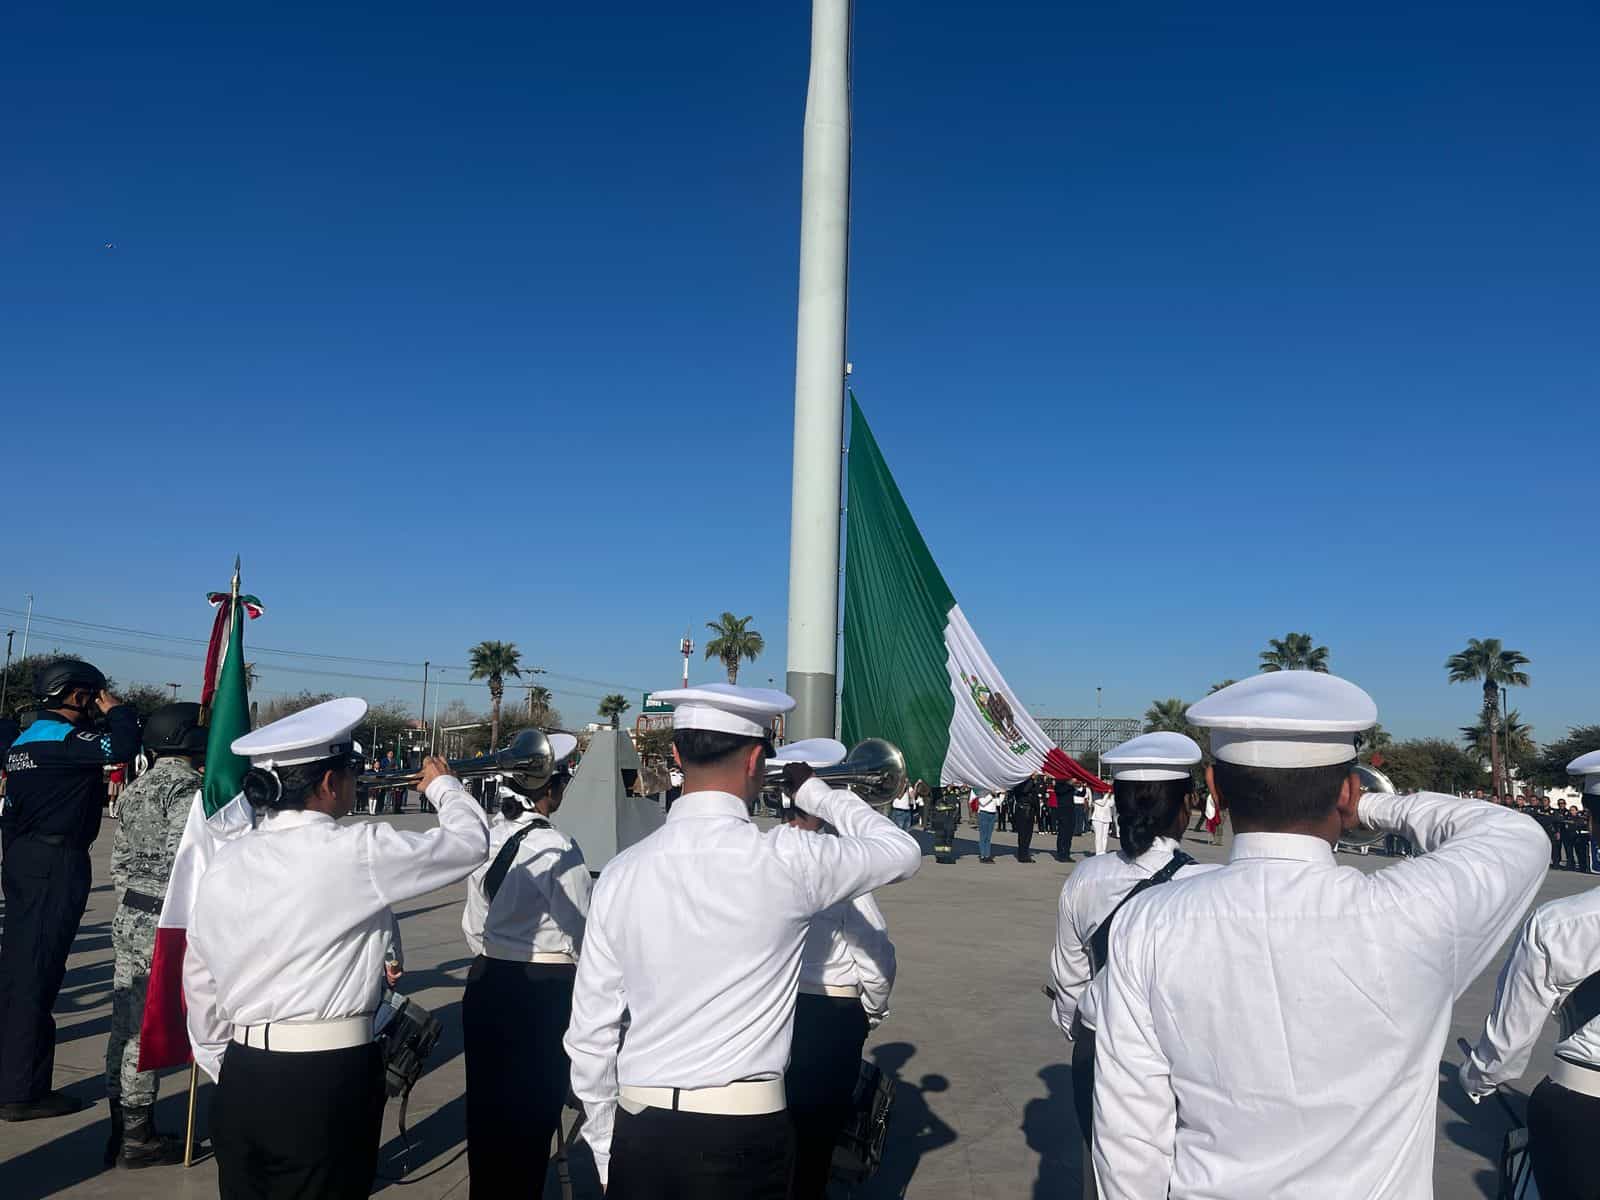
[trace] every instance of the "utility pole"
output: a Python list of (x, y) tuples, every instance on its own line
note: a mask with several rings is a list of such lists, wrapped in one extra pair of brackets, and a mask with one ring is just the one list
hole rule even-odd
[(843, 408), (846, 374), (846, 328), (851, 143), (850, 82), (852, 0), (813, 0), (811, 58), (803, 131), (800, 257), (797, 316), (792, 497), (786, 688), (798, 703), (787, 724), (790, 738), (831, 737), (835, 730)]
[(27, 614), (25, 622), (24, 637), (21, 656), (25, 659), (28, 655), (29, 635), (31, 628), (31, 616), (34, 605), (34, 595), (30, 593), (26, 595), (27, 603)]
[(424, 678), (423, 682), (420, 715), (426, 728), (428, 717), (427, 703), (428, 685), (428, 677), (430, 665), (429, 661), (425, 660), (424, 665)]
[(172, 689), (172, 700), (176, 701), (181, 684), (177, 682), (169, 682), (165, 685)]
[(12, 643), (16, 630), (7, 630), (7, 641), (4, 671), (0, 675), (0, 717), (3, 717), (5, 710), (5, 701), (8, 688), (9, 674), (9, 666), (11, 659)]
[(1104, 734), (1103, 719), (1101, 714), (1102, 704), (1102, 686), (1096, 685), (1096, 733), (1095, 737), (1096, 751), (1096, 775), (1103, 778), (1101, 758), (1103, 748)]
[(686, 628), (686, 633), (680, 643), (680, 652), (683, 658), (682, 687), (686, 689), (689, 685), (689, 663), (695, 647), (691, 636), (692, 626)]

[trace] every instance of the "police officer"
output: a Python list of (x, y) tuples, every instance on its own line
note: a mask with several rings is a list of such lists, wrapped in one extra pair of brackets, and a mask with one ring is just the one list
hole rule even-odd
[(971, 795), (965, 785), (953, 783), (936, 788), (932, 804), (933, 849), (937, 862), (948, 864), (956, 862), (955, 834), (964, 807)]
[(353, 756), (352, 730), (366, 714), (366, 701), (347, 697), (312, 706), (233, 741), (232, 750), (251, 759), (242, 792), (260, 819), (257, 827), (221, 845), (197, 888), (183, 971), (188, 1029), (197, 1064), (218, 1082), (212, 1101), (211, 1124), (222, 1200), (288, 1197), (365, 1198), (375, 1173), (385, 1095), (385, 1069), (373, 1029), (394, 922), (391, 906), (466, 878), (488, 855), (488, 830), (481, 808), (439, 757), (424, 760), (421, 785), (439, 813), (436, 829), (404, 833), (387, 822), (335, 823), (352, 811), (361, 762)]
[(1024, 863), (1032, 863), (1031, 844), (1035, 826), (1042, 799), (1042, 790), (1039, 776), (1030, 776), (1012, 789), (1013, 807), (1013, 826), (1017, 835), (1017, 861)]
[[(513, 773), (500, 790), (501, 811), (490, 828), (490, 860), (470, 876), (461, 928), (474, 955), (462, 1004), (466, 1082), (466, 1127), (471, 1194), (481, 1197), (543, 1196), (549, 1150), (567, 1093), (570, 1066), (561, 1042), (571, 1014), (573, 984), (589, 906), (590, 874), (576, 842), (551, 825), (571, 776), (569, 761), (577, 743), (572, 734), (549, 734), (555, 771), (547, 783), (526, 783)], [(521, 1137), (506, 1137), (506, 1121), (516, 1121)]]
[(6, 758), (7, 798), (0, 824), (3, 885), (6, 906), (4, 939), (0, 944), (0, 1119), (18, 1121), (66, 1115), (81, 1109), (84, 1103), (51, 1089), (55, 1036), (51, 1011), (63, 979), (71, 946), (87, 902), (91, 881), (89, 850), (99, 831), (105, 796), (103, 767), (130, 760), (138, 749), (139, 725), (135, 710), (109, 693), (104, 675), (86, 662), (60, 658), (35, 673), (33, 691), (43, 713), (13, 741)]
[(152, 1122), (158, 1079), (154, 1071), (139, 1071), (140, 1031), (156, 929), (175, 854), (202, 778), (197, 768), (203, 762), (208, 732), (196, 703), (173, 703), (156, 710), (146, 722), (142, 744), (154, 763), (124, 791), (111, 857), (112, 882), (122, 898), (111, 922), (114, 969), (111, 1030), (106, 1051), (106, 1082), (113, 1131), (107, 1149), (107, 1166), (119, 1160), (124, 1167), (138, 1168), (181, 1161), (183, 1149), (178, 1139), (159, 1136)]

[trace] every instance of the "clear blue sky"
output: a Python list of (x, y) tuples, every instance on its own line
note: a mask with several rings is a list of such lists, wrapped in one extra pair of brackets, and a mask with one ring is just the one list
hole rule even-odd
[[(676, 638), (726, 608), (753, 614), (770, 647), (746, 678), (783, 680), (799, 169), (810, 10), (798, 1), (758, 4), (280, 6), (21, 4), (0, 55), (6, 185), (0, 192), (0, 333), (8, 514), (0, 606), (150, 630), (200, 638), (235, 551), (268, 608), (253, 643), (382, 660), (460, 663), (477, 639), (508, 638), (552, 672), (568, 719), (585, 720), (606, 683), (659, 687), (677, 678)], [(861, 1), (857, 11), (851, 347), (858, 394), (953, 589), (1026, 704), (1046, 713), (1127, 712), (1250, 670), (1267, 636), (1305, 628), (1331, 646), (1334, 669), (1368, 686), (1395, 733), (1452, 733), (1477, 703), (1439, 669), (1468, 636), (1499, 636), (1531, 656), (1534, 687), (1516, 701), (1541, 738), (1600, 717), (1595, 691), (1600, 330), (1600, 21), (1591, 5), (1290, 7)], [(262, 692), (331, 688), (413, 697), (414, 687), (305, 674), (288, 664), (387, 675), (404, 668), (263, 657)], [(198, 663), (84, 646), (122, 678), (193, 683)], [(98, 640), (197, 652), (100, 630)]]

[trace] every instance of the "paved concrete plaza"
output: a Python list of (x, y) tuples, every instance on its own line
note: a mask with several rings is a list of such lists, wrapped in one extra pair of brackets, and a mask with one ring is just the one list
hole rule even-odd
[[(977, 862), (973, 828), (966, 826), (958, 864), (941, 866), (928, 858), (916, 879), (878, 894), (899, 951), (899, 974), (890, 1018), (873, 1036), (869, 1051), (899, 1082), (889, 1147), (881, 1174), (855, 1194), (868, 1200), (905, 1195), (932, 1200), (1078, 1197), (1079, 1158), (1064, 1042), (1049, 1023), (1040, 985), (1046, 978), (1059, 886), (1070, 867), (1042, 855), (1030, 866), (1004, 856), (991, 866)], [(215, 1196), (214, 1164), (127, 1173), (101, 1168), (107, 1125), (103, 1074), (112, 972), (109, 931), (114, 899), (105, 869), (113, 830), (108, 826), (95, 850), (96, 881), (58, 1005), (57, 1085), (94, 1103), (75, 1118), (0, 1127), (0, 1195), (11, 1200), (48, 1196), (141, 1198)], [(462, 884), (407, 905), (402, 913), (408, 972), (401, 988), (442, 1016), (447, 1032), (411, 1100), (412, 1178), (438, 1170), (409, 1189), (411, 1197), (467, 1196), (465, 1160), (448, 1161), (464, 1146), (460, 998), (469, 956), (459, 930)], [(1454, 1049), (1442, 1065), (1435, 1181), (1439, 1198), (1493, 1195), (1494, 1163), (1506, 1121), (1498, 1105), (1469, 1106), (1454, 1083)], [(1451, 1034), (1475, 1037), (1492, 998), (1498, 958), (1456, 1007)], [(165, 1078), (157, 1118), (168, 1131), (183, 1128), (187, 1073)], [(1557, 872), (1547, 877), (1541, 901), (1592, 886), (1591, 877)], [(391, 1102), (382, 1157), (385, 1171), (397, 1173), (400, 1144)], [(573, 1157), (579, 1196), (596, 1197), (592, 1164), (580, 1149)], [(1219, 861), (1224, 852), (1201, 836), (1185, 845), (1200, 860)], [(1554, 1030), (1548, 1025), (1533, 1063), (1547, 1062)], [(391, 819), (408, 828), (427, 828), (432, 818), (407, 816)], [(1345, 861), (1374, 870), (1388, 860), (1347, 856)], [(203, 1132), (210, 1087), (202, 1085), (198, 1104)], [(517, 1137), (517, 1115), (507, 1114), (506, 1135)], [(1013, 839), (997, 834), (996, 845), (1009, 854)], [(1530, 1088), (1540, 1077), (1537, 1065), (1523, 1084)]]

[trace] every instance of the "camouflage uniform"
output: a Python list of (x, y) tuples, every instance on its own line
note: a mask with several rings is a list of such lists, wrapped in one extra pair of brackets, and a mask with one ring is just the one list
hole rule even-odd
[[(181, 757), (163, 757), (122, 792), (119, 823), (111, 855), (111, 876), (120, 898), (129, 890), (156, 899), (164, 897), (175, 854), (196, 792), (202, 786), (201, 774)], [(106, 1078), (110, 1103), (134, 1107), (153, 1105), (158, 1090), (155, 1072), (138, 1072), (139, 1038), (158, 916), (120, 903), (113, 918), (114, 979), (112, 1025), (107, 1045)]]

